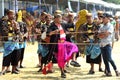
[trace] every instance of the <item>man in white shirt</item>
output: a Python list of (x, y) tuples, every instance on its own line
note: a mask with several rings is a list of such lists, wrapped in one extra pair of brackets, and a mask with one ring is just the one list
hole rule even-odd
[(110, 69), (109, 62), (110, 62), (115, 71), (117, 77), (118, 76), (120, 75), (118, 71), (117, 72), (117, 68), (113, 60), (112, 59), (112, 54), (111, 56), (112, 52), (112, 37), (113, 35), (112, 34), (114, 30), (112, 24), (111, 24), (109, 19), (110, 15), (106, 13), (104, 13), (103, 16), (103, 27), (102, 25), (99, 31), (99, 35), (98, 35), (101, 40), (101, 44), (100, 42), (101, 47), (101, 51), (103, 58), (103, 59), (105, 66), (105, 72), (106, 76), (112, 76)]

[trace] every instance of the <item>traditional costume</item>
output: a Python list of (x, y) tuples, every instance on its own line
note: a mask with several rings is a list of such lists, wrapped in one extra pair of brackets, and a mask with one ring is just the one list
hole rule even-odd
[[(18, 63), (18, 56), (19, 42), (19, 27), (18, 30), (16, 26), (18, 25), (15, 21), (15, 23), (12, 23), (8, 20), (4, 22), (7, 23), (3, 26), (2, 27), (2, 40), (5, 41), (4, 46), (3, 62), (3, 66), (9, 66), (10, 64), (10, 63), (14, 66), (15, 64), (15, 67)], [(15, 28), (16, 27), (16, 30)]]
[[(97, 26), (93, 23), (90, 25), (86, 23), (86, 24), (84, 24), (83, 26), (81, 26), (82, 28), (81, 28), (82, 30), (81, 31), (83, 31), (82, 36), (83, 37), (83, 41), (87, 41), (87, 43), (90, 43), (90, 45), (86, 45), (87, 47), (85, 50), (87, 50), (91, 48), (90, 46), (93, 45), (93, 46), (96, 45), (95, 43), (98, 43), (99, 41), (98, 37), (97, 37), (97, 32), (99, 28), (99, 26)], [(86, 61), (87, 63), (96, 63), (96, 64), (99, 64), (101, 62), (101, 54), (99, 53), (99, 55), (96, 56), (95, 58), (90, 57), (92, 56), (92, 54), (94, 54), (94, 53), (92, 53), (88, 55), (86, 52), (87, 55), (86, 55)], [(99, 46), (98, 48), (100, 48)], [(90, 51), (88, 53), (90, 53)], [(87, 52), (87, 51), (84, 51)], [(93, 50), (91, 49), (91, 50)], [(93, 43), (94, 43), (94, 44)], [(89, 47), (89, 48), (88, 47)]]
[(53, 43), (57, 43), (55, 44), (51, 44), (50, 47), (51, 45), (50, 50), (51, 52), (52, 50), (51, 54), (54, 54), (54, 52), (57, 59), (58, 66), (61, 68), (65, 67), (65, 63), (72, 58), (72, 54), (79, 51), (78, 50), (78, 49), (76, 45), (72, 43), (65, 41), (66, 39), (65, 28), (64, 30), (65, 24), (56, 24), (53, 22), (49, 28), (49, 32), (54, 31), (58, 29), (60, 32), (60, 34), (56, 34), (52, 35), (51, 36), (50, 42)]
[(18, 64), (18, 55), (19, 43), (19, 39), (20, 33), (18, 25), (19, 27), (18, 23), (14, 20), (14, 11), (10, 10), (9, 10), (7, 14), (8, 14), (8, 19), (2, 22), (4, 25), (1, 26), (1, 29), (2, 41), (4, 41), (3, 47), (4, 46), (3, 58), (3, 62), (2, 66), (3, 64), (2, 68), (3, 66), (2, 71), (3, 74), (5, 67), (9, 67), (11, 63), (12, 67), (12, 73), (16, 74), (20, 73), (16, 71), (16, 67)]
[[(40, 22), (37, 26), (36, 24), (36, 32), (38, 35), (37, 34), (38, 47), (38, 51), (37, 51), (39, 59), (39, 63), (42, 63), (38, 65), (40, 65), (40, 70), (39, 68), (38, 72), (42, 71), (43, 65), (44, 63), (46, 66), (47, 62), (48, 58), (47, 60), (48, 56), (49, 50), (48, 48), (48, 44), (44, 44), (47, 43), (44, 39), (47, 37), (47, 33), (46, 35), (47, 31), (48, 27), (50, 26), (45, 23)], [(40, 59), (41, 57), (41, 61)]]

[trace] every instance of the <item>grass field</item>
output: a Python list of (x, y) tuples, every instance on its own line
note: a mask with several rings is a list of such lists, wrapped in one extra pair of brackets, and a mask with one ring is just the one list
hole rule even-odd
[[(105, 77), (104, 73), (102, 72), (98, 72), (98, 65), (95, 65), (95, 74), (93, 75), (89, 75), (87, 74), (90, 68), (90, 65), (86, 63), (86, 58), (79, 57), (77, 61), (81, 64), (81, 67), (76, 67), (78, 68), (70, 66), (70, 67), (66, 69), (70, 71), (70, 72), (71, 73), (67, 74), (67, 78), (66, 79), (62, 79), (60, 76), (60, 71), (56, 63), (53, 68), (54, 68), (55, 72), (50, 74), (44, 75), (41, 73), (39, 73), (37, 72), (38, 68), (36, 68), (37, 62), (38, 64), (37, 48), (37, 43), (35, 43), (35, 45), (28, 44), (25, 51), (25, 55), (23, 65), (26, 67), (22, 69), (20, 69), (20, 74), (17, 74), (19, 75), (9, 73), (4, 75), (0, 76), (0, 80), (120, 80), (120, 77), (116, 77), (114, 71), (112, 67), (111, 66), (112, 75), (114, 76), (110, 77)], [(116, 42), (114, 47), (113, 50), (113, 58), (117, 66), (119, 71), (120, 71), (120, 41), (118, 42)], [(0, 54), (0, 68), (1, 70), (2, 62), (2, 54)], [(104, 70), (104, 63), (102, 63), (102, 67)]]

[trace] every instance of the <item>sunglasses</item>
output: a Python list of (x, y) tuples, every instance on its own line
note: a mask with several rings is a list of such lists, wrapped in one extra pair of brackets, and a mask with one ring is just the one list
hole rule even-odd
[(104, 19), (107, 17), (102, 17)]

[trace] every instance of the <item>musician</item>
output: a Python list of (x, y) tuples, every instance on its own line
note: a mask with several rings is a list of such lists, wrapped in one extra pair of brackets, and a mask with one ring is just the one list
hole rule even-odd
[[(40, 58), (41, 56), (41, 65), (39, 70), (37, 71), (40, 72), (42, 70), (43, 66), (44, 63), (46, 65), (49, 51), (49, 44), (47, 43), (48, 38), (46, 37), (48, 37), (47, 31), (50, 25), (52, 20), (52, 16), (50, 14), (46, 14), (45, 21), (46, 23), (41, 26), (40, 30), (41, 32), (40, 31), (41, 35), (41, 36), (38, 42), (38, 54)], [(46, 38), (47, 38), (47, 39), (46, 39)]]
[(3, 62), (2, 66), (3, 64), (2, 72), (0, 73), (4, 74), (5, 72), (5, 67), (9, 67), (11, 63), (12, 67), (12, 74), (19, 74), (19, 73), (16, 69), (16, 67), (18, 63), (18, 56), (19, 42), (18, 44), (19, 40), (19, 33), (20, 35), (19, 26), (18, 24), (15, 20), (15, 15), (14, 11), (10, 10), (9, 10), (7, 14), (8, 20), (3, 23), (6, 25), (1, 26), (2, 28), (2, 37), (4, 38), (2, 38), (5, 43), (4, 44), (4, 51), (3, 58)]
[(69, 58), (70, 60), (73, 54), (74, 53), (78, 52), (78, 50), (77, 46), (69, 42), (65, 41), (66, 40), (65, 25), (66, 24), (61, 23), (62, 21), (62, 16), (59, 14), (58, 14), (54, 16), (54, 22), (50, 24), (52, 25), (48, 28), (48, 30), (50, 37), (50, 43), (54, 43), (55, 44), (51, 44), (50, 47), (50, 55), (51, 53), (53, 57), (54, 54), (56, 56), (58, 65), (61, 71), (61, 76), (62, 78), (66, 78), (66, 76), (65, 72), (67, 72), (65, 69), (65, 65), (68, 60), (69, 62)]
[[(42, 26), (46, 24), (45, 16), (46, 18), (47, 13), (46, 12), (42, 12), (40, 16), (40, 22), (36, 24), (35, 30), (36, 36), (37, 34), (38, 47), (38, 54), (39, 64), (36, 66), (41, 68), (41, 62), (42, 56), (40, 50), (42, 48), (44, 47), (41, 45), (42, 41), (41, 43), (42, 39), (41, 41), (41, 36), (44, 31), (45, 33), (47, 28)], [(38, 72), (42, 70), (41, 69), (39, 70), (38, 71)]]
[[(86, 23), (80, 27), (83, 27), (81, 28), (82, 30), (80, 31), (83, 31), (82, 35), (83, 39), (82, 37), (83, 41), (85, 41), (85, 43), (90, 43), (90, 39), (91, 40), (95, 41), (92, 43), (94, 43), (98, 42), (98, 38), (96, 37), (97, 35), (98, 27), (93, 21), (92, 15), (93, 14), (89, 13), (86, 15), (87, 23)], [(86, 55), (86, 61), (88, 64), (89, 62), (91, 67), (88, 74), (94, 74), (95, 73), (94, 70), (94, 64), (100, 64), (101, 62), (101, 54), (97, 57), (95, 59), (91, 59), (91, 53), (90, 55)], [(101, 65), (99, 68), (99, 72), (101, 69)], [(96, 32), (95, 33), (95, 31), (96, 31)]]

